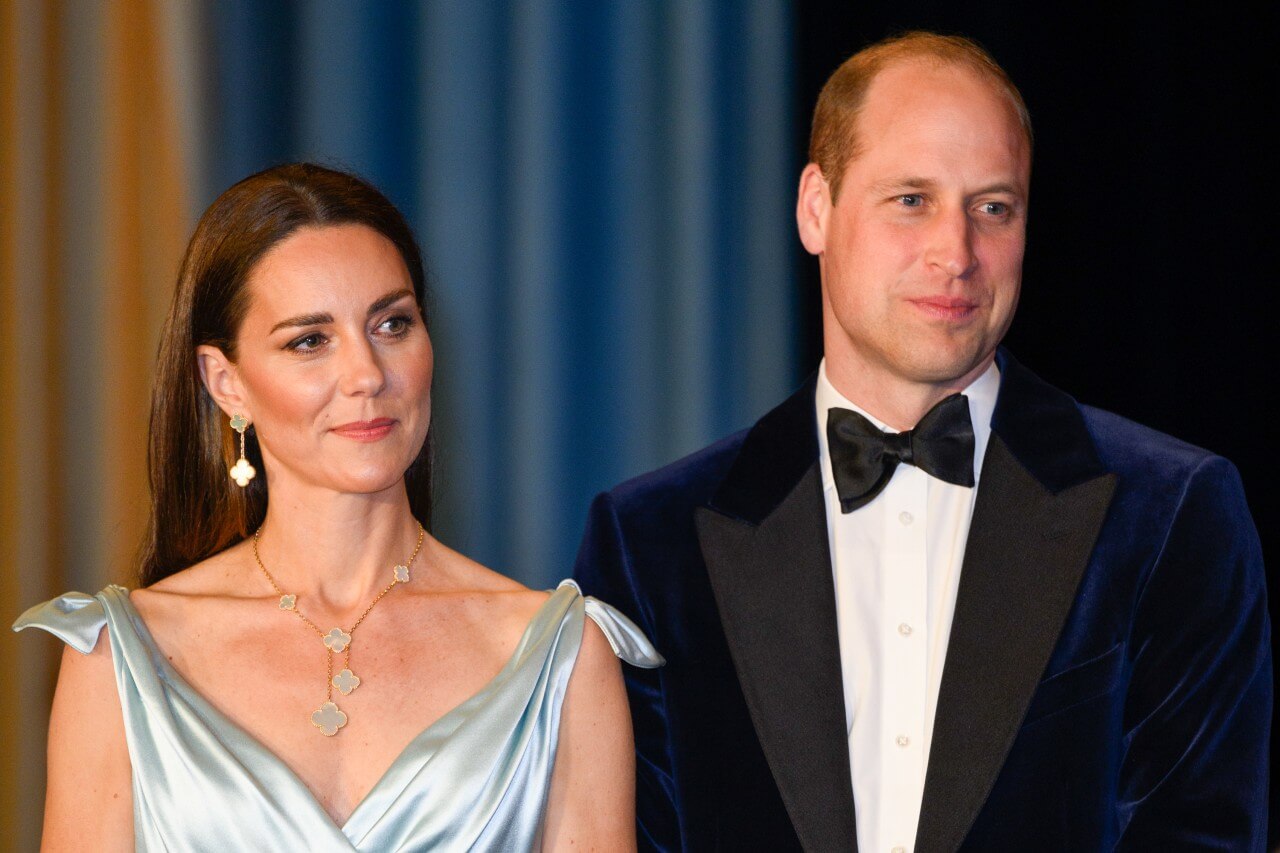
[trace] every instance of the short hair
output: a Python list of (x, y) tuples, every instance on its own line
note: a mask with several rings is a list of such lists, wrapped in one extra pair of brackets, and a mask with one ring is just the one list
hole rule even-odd
[(871, 84), (879, 73), (890, 65), (905, 61), (924, 61), (940, 66), (962, 66), (991, 82), (1009, 98), (1025, 133), (1029, 149), (1032, 144), (1032, 127), (1029, 113), (1021, 94), (1006, 72), (984, 48), (966, 37), (922, 31), (911, 31), (873, 44), (859, 51), (842, 63), (828, 79), (820, 92), (813, 116), (808, 159), (818, 165), (829, 184), (833, 203), (837, 198), (846, 166), (860, 153), (856, 122)]
[[(223, 414), (201, 381), (195, 354), (199, 345), (213, 345), (235, 361), (237, 336), (249, 302), (248, 280), (266, 253), (302, 228), (357, 224), (373, 229), (393, 243), (405, 264), (424, 323), (429, 295), (422, 255), (408, 222), (389, 200), (371, 184), (354, 175), (312, 163), (292, 163), (271, 168), (244, 179), (221, 194), (202, 215), (187, 248), (161, 341), (151, 408), (148, 462), (151, 491), (150, 522), (140, 555), (140, 585), (149, 585), (243, 540), (264, 521), (268, 498), (267, 477), (257, 477), (245, 488), (233, 487), (226, 473), (237, 453), (234, 437)], [(416, 518), (429, 530), (431, 497), (431, 431), (405, 475), (410, 507)], [(261, 470), (261, 458), (252, 426), (245, 434), (247, 459)]]

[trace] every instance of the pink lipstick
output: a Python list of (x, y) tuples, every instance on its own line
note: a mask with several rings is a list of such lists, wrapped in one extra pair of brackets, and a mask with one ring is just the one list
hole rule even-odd
[(373, 442), (382, 439), (389, 433), (396, 423), (395, 419), (385, 418), (380, 418), (368, 421), (351, 422), (332, 428), (332, 432), (357, 441), (366, 442)]

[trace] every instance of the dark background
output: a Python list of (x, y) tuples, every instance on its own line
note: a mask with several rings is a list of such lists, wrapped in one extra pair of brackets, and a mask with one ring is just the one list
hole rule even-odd
[[(1018, 3), (952, 4), (907, 1), (870, 3), (797, 0), (796, 173), (805, 161), (810, 115), (822, 83), (841, 61), (867, 44), (900, 31), (923, 29), (967, 35), (987, 47), (1019, 86), (1030, 109), (1036, 140), (1027, 254), (1020, 310), (1006, 343), (1022, 362), (1081, 401), (1128, 417), (1223, 455), (1240, 468), (1269, 569), (1273, 624), (1277, 616), (1277, 514), (1268, 498), (1277, 473), (1270, 415), (1274, 362), (1268, 352), (1278, 330), (1270, 304), (1277, 271), (1277, 183), (1273, 173), (1276, 31), (1218, 5), (1206, 17), (1174, 17), (1168, 5), (1121, 7), (1102, 19), (1078, 6), (1058, 11)], [(798, 298), (804, 320), (801, 367), (815, 368), (821, 353), (817, 264), (797, 246)], [(1272, 783), (1272, 846), (1280, 835), (1276, 818), (1278, 785)]]

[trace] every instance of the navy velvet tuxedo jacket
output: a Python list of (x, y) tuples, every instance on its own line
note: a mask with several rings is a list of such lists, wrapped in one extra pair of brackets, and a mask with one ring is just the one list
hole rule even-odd
[[(1265, 842), (1272, 685), (1269, 631), (1260, 548), (1237, 473), (1226, 460), (1113, 415), (1079, 405), (1000, 351), (1002, 380), (970, 531), (941, 686), (917, 838), (916, 851), (1262, 850)], [(831, 567), (822, 495), (813, 380), (746, 431), (596, 498), (575, 570), (583, 590), (617, 606), (642, 627), (668, 661), (659, 670), (626, 669), (637, 745), (638, 823), (642, 850), (853, 850), (856, 838)]]

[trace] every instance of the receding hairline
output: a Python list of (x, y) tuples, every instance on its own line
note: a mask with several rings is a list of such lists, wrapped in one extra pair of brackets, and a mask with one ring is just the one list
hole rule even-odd
[(862, 152), (856, 136), (857, 125), (871, 93), (886, 75), (914, 67), (932, 71), (956, 70), (984, 88), (1004, 104), (1010, 116), (1021, 131), (1029, 153), (1032, 149), (1032, 137), (1029, 119), (1023, 119), (1024, 106), (1004, 82), (984, 69), (978, 68), (967, 62), (929, 55), (913, 56), (909, 55), (890, 59), (877, 69), (868, 83), (862, 98), (854, 111), (851, 131), (855, 132), (851, 153), (845, 165)]
[(824, 84), (814, 111), (809, 148), (809, 161), (818, 165), (830, 188), (833, 202), (837, 197), (848, 164), (862, 152), (856, 128), (869, 91), (884, 71), (912, 64), (938, 69), (957, 68), (965, 70), (984, 83), (1006, 103), (1021, 129), (1030, 155), (1033, 150), (1033, 135), (1030, 116), (1020, 92), (1007, 73), (981, 45), (965, 37), (921, 31), (913, 31), (869, 45), (843, 61)]

